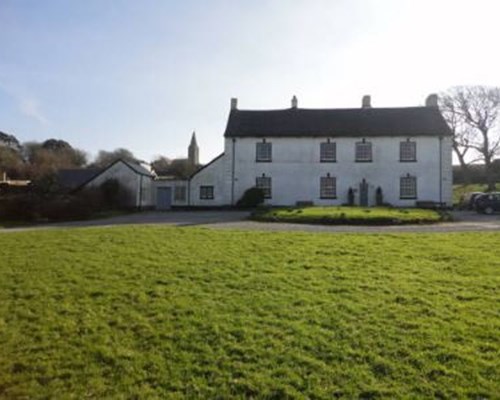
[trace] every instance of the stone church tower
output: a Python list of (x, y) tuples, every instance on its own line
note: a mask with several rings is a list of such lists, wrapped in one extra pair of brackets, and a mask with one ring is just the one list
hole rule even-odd
[(197, 166), (199, 165), (199, 148), (197, 144), (195, 132), (193, 132), (190, 144), (188, 148), (188, 160), (190, 165)]

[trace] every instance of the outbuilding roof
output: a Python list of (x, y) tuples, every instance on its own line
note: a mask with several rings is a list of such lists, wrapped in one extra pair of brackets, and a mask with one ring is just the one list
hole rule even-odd
[(448, 136), (452, 133), (437, 107), (407, 107), (403, 108), (367, 108), (345, 109), (312, 109), (294, 108), (279, 110), (231, 110), (224, 137), (303, 137), (326, 136), (337, 137), (384, 136)]
[(80, 186), (84, 183), (88, 181), (101, 172), (101, 169), (93, 168), (86, 168), (84, 169), (67, 169), (59, 170), (57, 173), (56, 179), (59, 185), (63, 188), (70, 190), (74, 189)]

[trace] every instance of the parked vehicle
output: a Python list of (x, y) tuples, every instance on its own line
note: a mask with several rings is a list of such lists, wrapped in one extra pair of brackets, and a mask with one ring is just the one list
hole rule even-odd
[(477, 211), (487, 214), (491, 214), (494, 212), (500, 212), (500, 192), (492, 192), (490, 193), (486, 193), (481, 195), (477, 197), (474, 204)]
[(479, 196), (484, 194), (484, 192), (469, 192), (464, 194), (462, 198), (460, 203), (460, 207), (463, 209), (470, 210), (474, 210), (475, 208), (475, 202), (476, 200)]

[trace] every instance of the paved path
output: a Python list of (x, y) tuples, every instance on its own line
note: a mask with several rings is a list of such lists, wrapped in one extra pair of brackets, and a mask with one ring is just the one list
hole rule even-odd
[(71, 222), (5, 229), (0, 229), (0, 232), (11, 232), (28, 230), (49, 229), (64, 227), (68, 228), (75, 227), (107, 226), (145, 224), (151, 224), (177, 226), (198, 226), (216, 229), (254, 230), (277, 231), (294, 231), (344, 233), (350, 232), (357, 233), (385, 233), (408, 232), (454, 232), (477, 231), (500, 231), (500, 214), (488, 216), (470, 212), (453, 212), (455, 222), (426, 225), (378, 226), (336, 226), (314, 225), (283, 223), (265, 223), (245, 220), (250, 213), (243, 211), (173, 211), (171, 212), (147, 212), (137, 213), (96, 220)]

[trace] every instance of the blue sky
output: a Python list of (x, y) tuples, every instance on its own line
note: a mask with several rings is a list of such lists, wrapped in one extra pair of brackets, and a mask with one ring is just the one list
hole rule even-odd
[(222, 1), (112, 0), (0, 0), (0, 131), (14, 134), (22, 141), (39, 141), (52, 137), (63, 139), (93, 155), (100, 149), (128, 148), (146, 161), (160, 154), (170, 157), (184, 156), (192, 131), (196, 129), (202, 163), (222, 152), (224, 131), (231, 97), (237, 97), (241, 109), (288, 108), (293, 94), (297, 95), (300, 108), (359, 107), (362, 95), (371, 93), (373, 106), (403, 106), (422, 105), (427, 93), (440, 91), (457, 84), (477, 84), (500, 85), (500, 62), (497, 18), (500, 8), (496, 1), (324, 0)]

